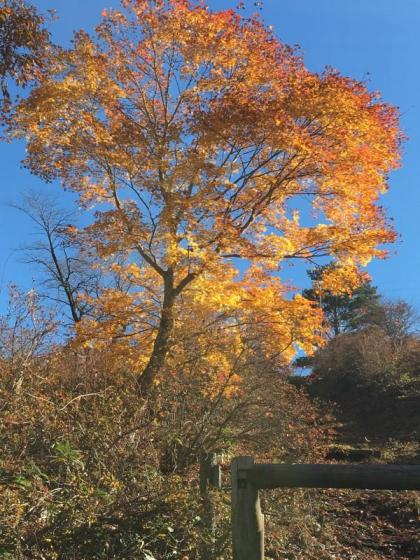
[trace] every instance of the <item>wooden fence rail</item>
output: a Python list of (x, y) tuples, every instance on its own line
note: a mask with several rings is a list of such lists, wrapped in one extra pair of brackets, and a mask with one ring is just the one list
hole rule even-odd
[(288, 488), (339, 488), (362, 489), (414, 490), (420, 490), (420, 466), (407, 465), (372, 465), (368, 464), (350, 465), (331, 464), (318, 465), (254, 464), (253, 457), (237, 457), (232, 462), (232, 536), (233, 560), (264, 560), (264, 517), (261, 512), (259, 497), (259, 489)]

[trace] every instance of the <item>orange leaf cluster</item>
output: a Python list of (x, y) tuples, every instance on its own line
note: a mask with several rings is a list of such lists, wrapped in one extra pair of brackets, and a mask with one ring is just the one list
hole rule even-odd
[[(245, 20), (232, 10), (213, 12), (200, 3), (188, 0), (123, 0), (121, 11), (105, 11), (95, 39), (79, 31), (71, 49), (57, 51), (44, 78), (15, 111), (12, 134), (26, 137), (28, 149), (25, 166), (48, 181), (59, 177), (64, 187), (79, 193), (81, 204), (96, 209), (95, 220), (84, 232), (85, 239), (105, 261), (119, 254), (133, 285), (131, 293), (104, 292), (97, 303), (101, 319), (93, 324), (99, 340), (122, 344), (123, 353), (133, 353), (134, 344), (120, 342), (137, 336), (141, 367), (154, 367), (153, 377), (165, 360), (176, 333), (188, 328), (186, 306), (200, 307), (202, 314), (226, 313), (238, 322), (249, 317), (266, 335), (266, 345), (291, 357), (296, 344), (308, 350), (319, 341), (320, 314), (305, 299), (288, 295), (277, 275), (287, 260), (331, 257), (343, 272), (334, 274), (335, 289), (340, 290), (357, 268), (384, 254), (382, 245), (394, 240), (394, 233), (377, 200), (386, 189), (388, 173), (398, 165), (400, 137), (397, 112), (360, 83), (328, 70), (321, 75), (307, 71), (299, 53), (283, 44), (255, 17)], [(241, 271), (248, 269), (243, 279), (236, 277), (230, 259), (242, 259)], [(79, 326), (84, 338), (96, 338), (89, 323)], [(312, 213), (309, 219), (302, 210), (309, 201)]]

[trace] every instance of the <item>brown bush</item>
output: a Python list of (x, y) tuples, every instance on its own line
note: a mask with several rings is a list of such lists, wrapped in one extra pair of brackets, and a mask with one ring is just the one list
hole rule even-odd
[[(170, 558), (185, 555), (192, 560), (197, 557), (203, 534), (200, 523), (201, 510), (198, 488), (198, 454), (204, 449), (222, 452), (228, 465), (231, 455), (247, 453), (262, 459), (277, 460), (304, 460), (321, 454), (320, 433), (316, 425), (316, 411), (279, 371), (256, 371), (256, 363), (240, 364), (246, 384), (239, 393), (226, 399), (222, 389), (210, 395), (206, 392), (207, 376), (191, 376), (187, 370), (176, 376), (168, 374), (153, 397), (153, 403), (140, 399), (135, 382), (129, 372), (108, 370), (106, 352), (78, 351), (63, 347), (50, 354), (33, 357), (19, 385), (14, 382), (16, 373), (12, 367), (2, 368), (1, 377), (1, 490), (0, 523), (3, 529), (0, 539), (0, 548), (4, 558), (27, 559), (142, 558), (148, 551), (157, 558)], [(230, 518), (228, 496), (222, 493), (218, 496), (218, 543), (222, 549), (228, 547)]]

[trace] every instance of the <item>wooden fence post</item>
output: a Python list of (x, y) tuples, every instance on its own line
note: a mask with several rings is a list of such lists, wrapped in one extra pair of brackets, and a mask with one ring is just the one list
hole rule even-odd
[(420, 466), (410, 465), (380, 465), (294, 464), (255, 464), (252, 457), (233, 458), (231, 468), (232, 490), (232, 540), (233, 560), (264, 560), (264, 517), (261, 513), (258, 491), (262, 489), (279, 488), (334, 488), (367, 489), (420, 490)]
[(200, 554), (202, 560), (214, 560), (216, 539), (216, 518), (211, 496), (209, 491), (209, 487), (221, 488), (221, 469), (217, 462), (217, 455), (214, 453), (208, 453), (202, 452), (200, 456), (200, 495), (202, 503), (202, 525), (205, 535), (209, 540), (203, 538)]
[(239, 457), (232, 460), (231, 469), (232, 493), (232, 542), (233, 560), (264, 560), (264, 518), (261, 512), (258, 489), (251, 483), (247, 475), (247, 471), (253, 466), (254, 462), (252, 457)]

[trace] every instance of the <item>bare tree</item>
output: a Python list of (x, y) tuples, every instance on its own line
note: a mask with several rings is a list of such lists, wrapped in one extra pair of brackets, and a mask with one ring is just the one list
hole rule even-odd
[(12, 373), (13, 384), (19, 389), (25, 373), (31, 366), (34, 359), (48, 352), (54, 342), (58, 326), (53, 310), (48, 310), (43, 307), (34, 288), (25, 293), (12, 284), (9, 288), (9, 299), (6, 311), (0, 317), (0, 355), (1, 373), (8, 371)]
[(37, 241), (23, 247), (24, 262), (38, 266), (43, 274), (39, 286), (41, 295), (64, 307), (66, 315), (74, 323), (80, 322), (83, 317), (91, 312), (92, 306), (89, 300), (90, 296), (97, 295), (100, 289), (101, 273), (92, 266), (91, 256), (86, 253), (80, 241), (71, 234), (75, 217), (74, 213), (60, 207), (55, 200), (40, 194), (29, 193), (24, 196), (21, 204), (10, 205), (24, 213), (36, 226)]
[(400, 299), (396, 300), (388, 300), (384, 299), (380, 307), (382, 314), (381, 320), (379, 324), (390, 338), (396, 341), (403, 340), (417, 332), (418, 332), (419, 320), (419, 314), (415, 308), (405, 301)]

